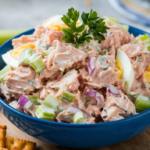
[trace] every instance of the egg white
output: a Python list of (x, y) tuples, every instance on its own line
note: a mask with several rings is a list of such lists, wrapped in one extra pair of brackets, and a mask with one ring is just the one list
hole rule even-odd
[(14, 59), (11, 55), (9, 51), (8, 52), (2, 55), (2, 57), (4, 61), (7, 65), (9, 65), (14, 68), (18, 68), (18, 60)]
[(123, 51), (119, 49), (117, 51), (117, 56), (116, 58), (121, 61), (122, 65), (124, 69), (123, 77), (122, 78), (125, 82), (125, 87), (124, 87), (126, 91), (130, 91), (131, 88), (134, 80), (134, 71), (131, 63), (129, 58), (124, 51)]
[(64, 24), (64, 22), (60, 19), (64, 16), (60, 15), (57, 15), (53, 17), (42, 26), (45, 27), (45, 28), (50, 25), (52, 24), (56, 24), (56, 25), (60, 24)]

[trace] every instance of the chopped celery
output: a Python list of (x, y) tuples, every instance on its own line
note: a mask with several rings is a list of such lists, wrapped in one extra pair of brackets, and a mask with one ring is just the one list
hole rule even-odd
[(45, 66), (41, 58), (41, 56), (38, 56), (30, 62), (30, 65), (33, 67), (37, 74), (41, 74), (39, 73), (42, 72), (45, 68)]
[(84, 122), (83, 123), (84, 118), (83, 113), (82, 111), (78, 111), (78, 112), (74, 114), (73, 118), (73, 122), (76, 124), (83, 124)]
[(125, 31), (128, 31), (129, 30), (129, 26), (127, 25), (121, 25)]
[(149, 38), (150, 37), (146, 34), (142, 36), (141, 39), (143, 41), (147, 40)]
[(150, 108), (150, 98), (142, 95), (138, 95), (140, 96), (137, 96), (135, 103), (136, 109), (137, 112), (141, 112)]
[(28, 48), (24, 50), (21, 54), (19, 58), (19, 60), (18, 64), (20, 65), (25, 64), (29, 64), (29, 59), (32, 54), (33, 54), (33, 50), (30, 48)]
[(52, 121), (53, 120), (55, 116), (54, 109), (51, 108), (47, 106), (42, 104), (43, 105), (39, 106), (36, 112), (36, 116), (41, 119), (48, 120)]
[(29, 95), (25, 97), (27, 97), (34, 105), (40, 105), (41, 104), (40, 101), (37, 96)]
[(139, 95), (134, 92), (129, 92), (131, 93), (127, 93), (131, 96), (137, 97)]
[(48, 56), (50, 52), (50, 50), (42, 50), (42, 54), (45, 56)]
[(6, 65), (0, 72), (0, 79), (4, 85), (5, 81), (4, 78), (6, 77), (8, 73), (12, 71), (11, 67), (8, 65)]
[(33, 68), (38, 75), (41, 73), (39, 72), (42, 72), (45, 68), (45, 66), (40, 55), (35, 54), (33, 50), (30, 48), (28, 48), (24, 50), (20, 56), (19, 61), (19, 65), (27, 64), (33, 67)]
[(75, 96), (75, 95), (67, 91), (63, 91), (63, 93), (60, 99), (66, 102), (66, 103), (70, 103), (74, 100)]
[(40, 106), (39, 107), (39, 108), (45, 116), (55, 117), (54, 109), (47, 106), (43, 104)]
[(39, 107), (36, 112), (37, 117), (41, 119), (49, 120), (53, 120), (55, 116), (55, 110), (56, 108), (59, 104), (59, 100), (54, 97), (50, 95), (48, 95), (43, 102), (43, 104), (39, 106)]
[(118, 23), (118, 21), (110, 17), (105, 16), (104, 19), (105, 23), (109, 23), (107, 24), (111, 23), (116, 24), (114, 25), (120, 26), (126, 31), (130, 30), (129, 29), (129, 26), (127, 25), (122, 25)]
[(43, 104), (51, 108), (56, 108), (59, 104), (59, 100), (56, 98), (50, 95), (48, 95), (43, 102)]
[(145, 44), (149, 52), (150, 50), (150, 37), (146, 34), (142, 36), (141, 39)]

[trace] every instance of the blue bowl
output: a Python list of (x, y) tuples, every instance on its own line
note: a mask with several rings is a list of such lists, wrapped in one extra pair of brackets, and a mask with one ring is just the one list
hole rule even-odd
[[(11, 122), (24, 132), (32, 136), (45, 142), (60, 146), (74, 148), (83, 148), (81, 149), (94, 148), (103, 147), (111, 145), (122, 142), (131, 138), (139, 134), (145, 130), (150, 127), (150, 109), (147, 110), (139, 114), (135, 115), (131, 117), (116, 121), (102, 123), (81, 125), (62, 123), (56, 122), (52, 122), (38, 119), (25, 114), (13, 108), (6, 103), (0, 97), (0, 109), (3, 113), (8, 119)], [(5, 54), (8, 50), (12, 49), (12, 39), (8, 41), (0, 47), (0, 55)], [(129, 32), (134, 34), (132, 35), (137, 36), (140, 34), (150, 34), (146, 32), (131, 26), (129, 28)], [(19, 35), (14, 38), (16, 38), (21, 36), (22, 35), (28, 35), (33, 33), (35, 29), (32, 29)], [(0, 69), (4, 68), (5, 63), (3, 61), (1, 57), (0, 59)]]

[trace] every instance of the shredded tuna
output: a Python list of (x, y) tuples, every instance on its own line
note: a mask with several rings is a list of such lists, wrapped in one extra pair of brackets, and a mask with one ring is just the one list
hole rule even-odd
[[(79, 50), (71, 46), (66, 46), (58, 41), (57, 42), (56, 48), (53, 48), (55, 49), (51, 51), (53, 51), (51, 56), (49, 57), (48, 58), (48, 63), (47, 65), (48, 69), (52, 68), (62, 70), (60, 71), (64, 71), (64, 69), (69, 68), (76, 62), (82, 61), (84, 64), (85, 60), (85, 57), (86, 59), (87, 55), (86, 53)], [(82, 66), (82, 63), (81, 64)]]
[(14, 48), (14, 49), (19, 47), (24, 44), (31, 43), (37, 41), (37, 37), (36, 39), (33, 35), (24, 35), (19, 38), (14, 39), (12, 40), (12, 44)]
[(125, 118), (121, 115), (123, 114), (126, 114), (131, 115), (136, 114), (135, 106), (127, 96), (120, 91), (120, 95), (119, 96), (115, 96), (111, 95), (108, 93), (107, 92), (107, 96), (106, 100), (105, 105), (101, 114), (102, 118), (105, 122), (108, 121), (112, 121), (121, 119)]
[(131, 41), (132, 37), (130, 34), (121, 27), (119, 26), (112, 26), (108, 31), (106, 36), (106, 40), (102, 41), (101, 46), (100, 44), (101, 49), (107, 49), (113, 46), (114, 46), (116, 50), (118, 48), (121, 47), (121, 45), (129, 43)]
[[(20, 94), (18, 95), (26, 94), (28, 95), (32, 93), (35, 89), (39, 88), (39, 84), (38, 83), (36, 83), (35, 78), (36, 74), (34, 70), (33, 69), (29, 67), (24, 67), (22, 66), (18, 68), (18, 69), (11, 72), (6, 76), (5, 81), (5, 85), (6, 91), (10, 93), (11, 94)], [(37, 84), (37, 87), (34, 86), (29, 83), (34, 82), (36, 84)]]

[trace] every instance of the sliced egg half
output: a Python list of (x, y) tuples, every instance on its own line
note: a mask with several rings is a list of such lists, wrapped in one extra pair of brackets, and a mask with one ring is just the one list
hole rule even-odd
[[(43, 26), (43, 27), (51, 29), (55, 31), (61, 31), (62, 28), (67, 28), (69, 27), (65, 24), (64, 23), (61, 19), (63, 16), (61, 15), (55, 15), (57, 16), (52, 16), (54, 17), (47, 19), (49, 20), (44, 21)], [(79, 25), (81, 21), (79, 19), (76, 24), (77, 27)]]
[(150, 64), (149, 67), (148, 66), (147, 71), (144, 72), (144, 76), (147, 82), (150, 83)]
[(6, 64), (12, 66), (10, 67), (17, 68), (18, 66), (18, 64), (19, 58), (24, 49), (29, 48), (35, 49), (33, 48), (35, 48), (35, 45), (31, 43), (27, 43), (29, 44), (25, 44), (13, 50), (11, 50), (4, 54), (2, 56), (3, 59)]
[(119, 78), (124, 80), (125, 81), (125, 85), (124, 87), (126, 91), (130, 91), (131, 88), (134, 80), (134, 71), (131, 63), (129, 58), (124, 51), (123, 51), (119, 49), (117, 51), (116, 62), (116, 66), (121, 73), (117, 75), (118, 77)]

